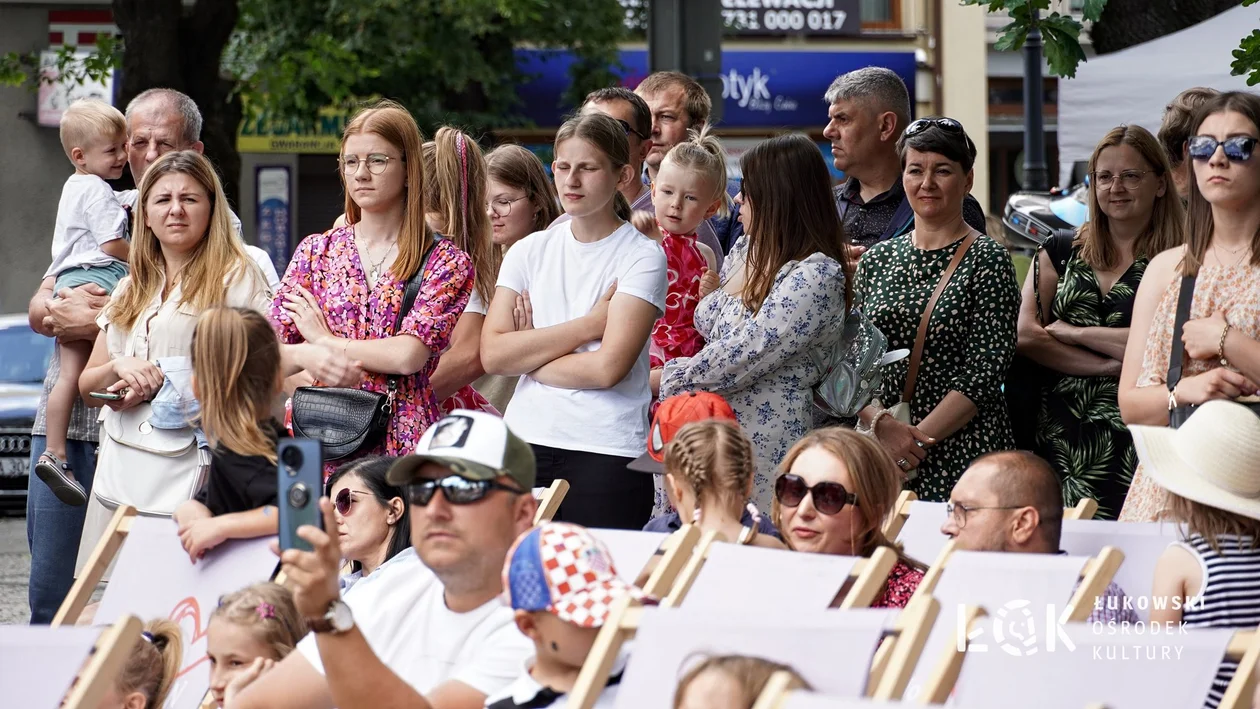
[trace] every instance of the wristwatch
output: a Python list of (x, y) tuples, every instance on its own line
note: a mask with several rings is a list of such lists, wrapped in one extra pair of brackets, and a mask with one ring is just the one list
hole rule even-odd
[(346, 632), (355, 627), (355, 623), (349, 606), (340, 600), (335, 600), (330, 605), (328, 610), (324, 616), (319, 618), (307, 618), (307, 625), (313, 633), (325, 633), (340, 634)]

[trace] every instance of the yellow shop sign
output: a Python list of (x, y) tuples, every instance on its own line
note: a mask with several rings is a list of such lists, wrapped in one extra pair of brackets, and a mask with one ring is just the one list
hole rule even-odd
[(286, 153), (335, 154), (339, 152), (341, 138), (348, 120), (348, 113), (327, 109), (320, 112), (314, 120), (273, 120), (266, 113), (254, 119), (243, 120), (238, 133), (237, 146), (241, 153)]

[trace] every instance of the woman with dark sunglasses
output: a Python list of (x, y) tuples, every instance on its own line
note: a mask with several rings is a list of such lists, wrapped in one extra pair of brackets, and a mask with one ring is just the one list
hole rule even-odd
[(899, 546), (884, 537), (882, 523), (894, 509), (900, 489), (900, 474), (882, 447), (871, 438), (846, 428), (832, 427), (813, 431), (796, 443), (783, 460), (775, 485), (772, 519), (790, 548), (802, 552), (868, 557), (880, 546), (893, 548), (900, 557), (872, 608), (905, 607), (926, 570), (920, 563), (905, 556)]
[(898, 143), (904, 189), (914, 214), (914, 230), (871, 247), (860, 260), (855, 279), (855, 303), (888, 339), (888, 349), (909, 349), (913, 354), (884, 368), (882, 392), (860, 414), (860, 429), (873, 435), (910, 480), (908, 487), (922, 499), (943, 502), (970, 462), (984, 453), (1015, 447), (1002, 386), (1014, 354), (1020, 295), (1011, 258), (1003, 246), (969, 226), (963, 217), (964, 201), (972, 186), (977, 149), (960, 124), (952, 118), (930, 117), (910, 123)]
[[(1119, 406), (1125, 424), (1170, 425), (1172, 411), (1218, 399), (1238, 399), (1256, 394), (1260, 375), (1260, 234), (1260, 161), (1254, 157), (1260, 137), (1260, 97), (1244, 91), (1217, 95), (1198, 109), (1186, 147), (1193, 175), (1189, 185), (1186, 245), (1165, 251), (1151, 260), (1138, 292), (1120, 381)], [(1120, 516), (1120, 521), (1151, 521), (1160, 517), (1168, 495), (1138, 467)], [(1194, 289), (1179, 342), (1174, 334), (1183, 287)], [(1179, 353), (1181, 367), (1169, 367)]]
[(369, 457), (340, 467), (329, 479), (326, 486), (327, 495), (333, 502), (341, 551), (345, 561), (351, 563), (351, 573), (341, 578), (343, 593), (359, 580), (369, 575), (384, 563), (411, 546), (409, 507), (406, 503), (403, 488), (386, 483), (386, 475), (395, 460), (389, 457)]

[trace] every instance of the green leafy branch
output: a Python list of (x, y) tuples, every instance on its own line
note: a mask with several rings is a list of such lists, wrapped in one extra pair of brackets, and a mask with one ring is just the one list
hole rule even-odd
[[(984, 5), (989, 13), (1005, 11), (1012, 20), (1001, 29), (994, 48), (999, 51), (1018, 51), (1023, 47), (1030, 32), (1035, 28), (1039, 29), (1043, 38), (1044, 54), (1051, 73), (1056, 76), (1073, 78), (1080, 63), (1087, 59), (1079, 40), (1083, 25), (1072, 16), (1050, 11), (1051, 0), (962, 0), (963, 5)], [(1085, 0), (1082, 12), (1084, 20), (1097, 23), (1107, 0)], [(1033, 14), (1035, 10), (1039, 15), (1034, 19)]]
[(98, 34), (96, 47), (86, 54), (80, 54), (78, 46), (64, 45), (58, 48), (52, 67), (55, 71), (48, 73), (41, 71), (41, 58), (38, 52), (21, 53), (9, 52), (0, 55), (0, 86), (15, 87), (28, 86), (32, 91), (37, 90), (40, 84), (65, 83), (81, 85), (89, 81), (105, 81), (121, 64), (123, 51), (121, 39), (108, 34)]
[[(1231, 64), (1231, 74), (1236, 76), (1248, 74), (1247, 83), (1251, 87), (1260, 84), (1260, 29), (1256, 29), (1248, 36), (1242, 39), (1238, 48), (1232, 51), (1234, 60)], [(1243, 0), (1242, 5), (1249, 6), (1253, 5), (1260, 0)]]

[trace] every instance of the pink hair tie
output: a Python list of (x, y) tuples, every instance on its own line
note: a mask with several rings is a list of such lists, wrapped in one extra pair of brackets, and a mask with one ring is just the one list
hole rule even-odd
[(461, 164), (461, 192), (462, 206), (461, 215), (465, 229), (467, 228), (468, 220), (468, 181), (467, 148), (465, 139), (462, 132), (457, 132), (456, 141)]
[(753, 523), (753, 527), (755, 528), (759, 527), (761, 520), (761, 515), (757, 507), (751, 502), (749, 502), (746, 508), (750, 514)]
[(260, 602), (255, 609), (261, 620), (273, 619), (276, 617), (274, 605), (264, 602)]

